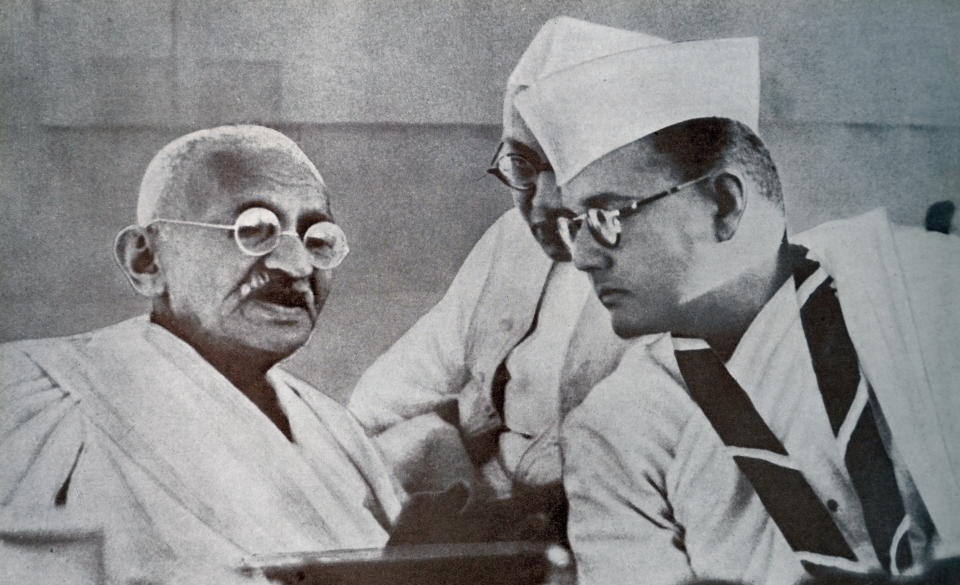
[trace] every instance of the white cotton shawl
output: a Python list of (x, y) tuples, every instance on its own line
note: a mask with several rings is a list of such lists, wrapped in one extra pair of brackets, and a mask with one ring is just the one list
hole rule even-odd
[[(0, 362), (15, 381), (3, 387), (4, 416), (0, 417), (0, 530), (23, 528), (24, 519), (58, 516), (60, 524), (100, 528), (104, 534), (109, 582), (162, 575), (168, 566), (196, 561), (234, 567), (253, 554), (382, 546), (387, 538), (385, 527), (400, 509), (387, 470), (357, 424), (341, 406), (300, 380), (276, 369), (269, 375), (297, 442), (291, 443), (260, 411), (186, 343), (142, 317), (77, 337), (14, 343), (0, 349)], [(55, 495), (69, 475), (70, 483), (63, 506), (54, 506)]]
[(826, 223), (794, 239), (814, 251), (827, 273), (835, 278), (844, 318), (865, 373), (871, 383), (897, 446), (933, 519), (941, 541), (937, 556), (960, 555), (960, 443), (960, 310), (956, 307), (960, 294), (960, 238), (892, 225), (883, 209), (879, 209), (853, 219)]

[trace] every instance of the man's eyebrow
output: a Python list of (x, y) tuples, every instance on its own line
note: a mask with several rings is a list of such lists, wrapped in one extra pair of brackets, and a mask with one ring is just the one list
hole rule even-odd
[(328, 222), (335, 223), (335, 221), (330, 214), (323, 211), (314, 210), (312, 211), (308, 211), (297, 218), (297, 230), (301, 231), (305, 230), (314, 224), (322, 222)]
[(245, 201), (236, 207), (233, 215), (238, 216), (245, 211), (252, 208), (258, 207), (267, 209), (273, 212), (278, 218), (282, 220), (285, 214), (274, 205), (266, 200), (255, 199)]

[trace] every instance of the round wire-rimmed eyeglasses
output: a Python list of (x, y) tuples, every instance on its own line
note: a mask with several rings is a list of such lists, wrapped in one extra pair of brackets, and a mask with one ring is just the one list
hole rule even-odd
[(533, 153), (525, 154), (518, 152), (502, 152), (506, 144), (501, 142), (495, 153), (490, 167), (486, 171), (500, 180), (503, 184), (512, 189), (525, 192), (535, 189), (539, 173), (553, 170), (550, 164), (542, 160)]
[(338, 225), (327, 220), (316, 222), (308, 227), (301, 238), (295, 231), (283, 231), (277, 215), (271, 210), (261, 207), (252, 207), (242, 212), (232, 225), (161, 218), (154, 219), (143, 227), (149, 227), (157, 223), (166, 223), (225, 230), (231, 230), (236, 244), (243, 254), (255, 257), (263, 256), (273, 251), (279, 244), (281, 236), (290, 236), (302, 241), (303, 245), (309, 256), (311, 265), (322, 270), (330, 270), (340, 265), (349, 252), (346, 236)]

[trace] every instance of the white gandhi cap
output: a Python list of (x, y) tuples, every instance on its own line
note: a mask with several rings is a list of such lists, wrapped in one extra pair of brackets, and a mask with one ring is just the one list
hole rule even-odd
[(557, 184), (562, 186), (592, 162), (617, 149), (665, 127), (690, 119), (708, 117), (727, 118), (742, 122), (757, 133), (759, 108), (759, 70), (758, 43), (756, 38), (677, 42), (564, 17), (547, 22), (528, 48), (509, 79), (504, 113), (506, 122), (514, 107), (534, 135), (555, 170)]

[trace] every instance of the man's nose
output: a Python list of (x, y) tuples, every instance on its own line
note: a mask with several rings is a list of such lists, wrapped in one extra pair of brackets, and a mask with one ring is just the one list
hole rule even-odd
[(571, 252), (572, 259), (576, 268), (582, 271), (590, 272), (609, 268), (613, 264), (607, 249), (602, 247), (589, 232), (588, 226), (584, 225), (578, 231), (573, 240)]
[(311, 262), (311, 258), (300, 238), (294, 233), (283, 232), (280, 237), (276, 248), (265, 257), (265, 266), (270, 269), (282, 271), (294, 278), (303, 278), (308, 276), (315, 270)]
[(534, 223), (546, 220), (546, 211), (557, 208), (559, 201), (559, 194), (555, 179), (555, 174), (551, 171), (542, 171), (537, 176), (536, 188), (531, 199), (531, 219)]

